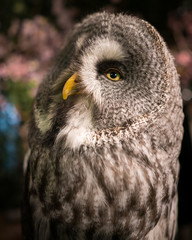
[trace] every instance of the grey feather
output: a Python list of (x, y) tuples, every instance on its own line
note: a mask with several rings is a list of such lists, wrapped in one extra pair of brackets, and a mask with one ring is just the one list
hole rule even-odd
[[(41, 240), (54, 239), (76, 239), (80, 240), (91, 239), (163, 240), (174, 239), (177, 227), (177, 189), (179, 166), (178, 157), (180, 150), (183, 131), (182, 124), (183, 120), (182, 103), (178, 76), (173, 59), (164, 41), (154, 28), (147, 22), (132, 16), (120, 14), (111, 14), (103, 12), (90, 15), (77, 25), (64, 45), (53, 67), (41, 84), (34, 104), (29, 129), (29, 141), (30, 151), (28, 180), (26, 180), (26, 203), (31, 220), (32, 238), (26, 233), (26, 239), (37, 239)], [(66, 82), (76, 72), (78, 76), (78, 87), (83, 94), (69, 96), (67, 100), (62, 100), (62, 89)], [(106, 77), (106, 70), (114, 68), (121, 72), (121, 80), (113, 81)]]

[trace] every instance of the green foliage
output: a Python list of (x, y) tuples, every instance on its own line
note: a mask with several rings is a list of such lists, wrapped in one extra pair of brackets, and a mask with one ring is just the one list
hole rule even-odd
[(12, 9), (14, 14), (17, 15), (21, 15), (27, 11), (27, 9), (26, 5), (24, 1), (18, 0), (20, 1), (15, 1), (15, 3), (13, 5)]
[(16, 81), (10, 80), (12, 79), (7, 79), (3, 84), (3, 93), (7, 100), (15, 105), (19, 111), (21, 115), (22, 120), (24, 121), (28, 120), (32, 105), (33, 101), (33, 98), (31, 94), (32, 89), (35, 87), (35, 84), (32, 82)]

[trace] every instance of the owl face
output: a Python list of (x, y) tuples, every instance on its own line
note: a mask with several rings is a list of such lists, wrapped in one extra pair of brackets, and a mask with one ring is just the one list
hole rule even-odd
[(174, 93), (173, 85), (177, 86), (177, 91), (179, 91), (177, 79), (178, 79), (177, 73), (171, 56), (164, 42), (157, 32), (151, 25), (144, 21), (131, 16), (97, 13), (87, 18), (81, 23), (77, 25), (62, 50), (51, 72), (41, 85), (37, 96), (35, 108), (35, 121), (37, 126), (46, 138), (56, 139), (65, 138), (70, 139), (68, 146), (78, 146), (85, 144), (93, 143), (92, 139), (92, 135), (99, 131), (115, 128), (122, 128), (133, 129), (137, 132), (152, 120), (161, 118), (161, 110), (165, 108)]
[[(112, 16), (110, 23), (103, 17), (96, 14), (93, 20), (94, 24), (89, 26), (89, 31), (86, 27), (88, 23), (86, 19), (82, 24), (82, 28), (78, 26), (82, 32), (74, 32), (73, 52), (67, 69), (64, 69), (62, 76), (59, 81), (64, 85), (64, 98), (65, 104), (81, 98), (87, 99), (92, 105), (91, 109), (92, 123), (95, 129), (105, 129), (126, 126), (140, 121), (161, 108), (166, 100), (166, 94), (169, 90), (169, 86), (170, 77), (167, 73), (167, 63), (171, 60), (164, 43), (154, 28), (144, 21), (128, 16)], [(59, 82), (59, 90), (61, 93), (61, 86)]]

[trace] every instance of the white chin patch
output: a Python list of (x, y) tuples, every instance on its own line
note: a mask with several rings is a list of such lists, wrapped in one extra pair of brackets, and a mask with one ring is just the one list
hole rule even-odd
[(83, 55), (82, 60), (82, 66), (80, 70), (81, 79), (82, 79), (87, 92), (91, 94), (94, 98), (98, 105), (101, 105), (101, 87), (100, 83), (97, 79), (97, 71), (96, 67), (97, 63), (104, 61), (110, 60), (121, 61), (124, 59), (125, 55), (121, 47), (118, 42), (106, 38), (102, 39), (98, 39), (94, 41), (93, 45), (90, 45), (89, 49), (87, 50), (85, 55)]
[(75, 105), (67, 114), (67, 121), (66, 125), (59, 133), (56, 139), (56, 142), (60, 140), (61, 138), (66, 137), (65, 146), (66, 147), (68, 147), (72, 149), (77, 149), (82, 145), (88, 145), (91, 140), (90, 141), (91, 136), (92, 124), (92, 104), (90, 103), (90, 99), (80, 97), (76, 104)]

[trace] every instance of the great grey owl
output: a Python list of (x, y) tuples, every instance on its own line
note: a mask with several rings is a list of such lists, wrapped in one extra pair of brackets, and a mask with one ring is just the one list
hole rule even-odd
[(182, 124), (183, 120), (182, 105), (179, 82), (173, 59), (161, 37), (153, 27), (145, 21), (129, 15), (102, 12), (91, 15), (84, 19), (81, 23), (77, 24), (63, 47), (53, 67), (40, 85), (33, 107), (29, 128), (29, 142), (28, 165), (26, 175), (25, 202), (23, 223), (24, 239), (47, 240), (132, 240), (170, 240), (175, 238), (177, 223), (177, 187), (179, 167), (178, 159), (183, 131)]

